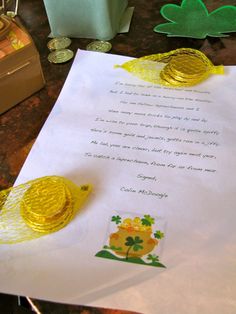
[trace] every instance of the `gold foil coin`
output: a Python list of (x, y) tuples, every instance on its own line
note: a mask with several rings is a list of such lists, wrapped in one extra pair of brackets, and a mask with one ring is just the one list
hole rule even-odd
[(161, 82), (163, 85), (174, 86), (178, 87), (179, 86), (191, 86), (198, 82), (201, 79), (188, 79), (177, 76), (173, 73), (170, 71), (168, 71), (168, 68), (166, 68), (160, 72), (160, 76)]
[(160, 75), (161, 83), (165, 85), (174, 86), (192, 86), (200, 82), (208, 76), (210, 72), (214, 67), (211, 62), (204, 54), (199, 51), (191, 49), (180, 49), (175, 51), (171, 54), (166, 66), (161, 70)]
[(70, 46), (71, 42), (71, 39), (67, 37), (58, 37), (51, 39), (47, 44), (47, 46), (51, 51), (60, 49), (64, 49)]
[(48, 178), (43, 181), (35, 182), (25, 193), (23, 199), (23, 203), (25, 210), (29, 214), (36, 218), (41, 217), (50, 217), (55, 215), (59, 213), (64, 206), (66, 201), (65, 187), (62, 181), (55, 178)]
[(21, 215), (27, 225), (35, 231), (43, 233), (47, 233), (61, 229), (64, 226), (70, 221), (74, 214), (72, 197), (71, 193), (61, 178), (50, 177), (45, 180), (36, 182), (26, 191), (23, 197), (21, 204)]
[(29, 227), (35, 231), (42, 233), (47, 233), (54, 232), (60, 229), (66, 225), (67, 225), (74, 215), (75, 212), (73, 208), (73, 204), (70, 192), (68, 191), (67, 190), (67, 195), (68, 197), (64, 207), (61, 211), (61, 212), (54, 216), (49, 218), (45, 217), (44, 219), (35, 219), (34, 217), (28, 216), (22, 216), (24, 220)]
[(51, 52), (48, 56), (48, 61), (52, 63), (58, 64), (60, 63), (64, 63), (68, 61), (73, 58), (74, 54), (73, 51), (72, 51), (68, 49), (61, 49), (59, 50), (55, 50)]
[(170, 75), (168, 75), (170, 74), (166, 72), (168, 71), (161, 71), (160, 74), (160, 78), (161, 82), (163, 85), (172, 86), (178, 86), (178, 81), (177, 81)]
[(176, 72), (178, 75), (186, 77), (198, 77), (204, 74), (205, 74), (208, 69), (208, 67), (206, 63), (201, 59), (197, 56), (190, 55), (184, 54), (185, 55), (181, 55), (175, 56), (170, 60), (169, 65), (173, 72)]
[(203, 75), (205, 75), (205, 72), (194, 76), (187, 75), (180, 73), (182, 72), (177, 71), (171, 67), (171, 66), (170, 62), (163, 70), (162, 72), (164, 72), (169, 75), (177, 81), (186, 83), (191, 82), (196, 82), (202, 79)]
[(91, 51), (106, 52), (110, 51), (112, 47), (111, 43), (106, 41), (94, 41), (90, 43), (89, 43), (86, 48), (86, 49)]

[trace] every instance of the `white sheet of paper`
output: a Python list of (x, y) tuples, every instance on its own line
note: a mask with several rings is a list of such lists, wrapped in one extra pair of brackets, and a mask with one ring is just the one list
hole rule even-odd
[[(221, 76), (216, 75), (194, 88), (173, 89), (147, 83), (114, 66), (131, 59), (127, 57), (79, 50), (62, 91), (50, 115), (40, 133), (15, 184), (22, 183), (34, 178), (49, 175), (65, 176), (77, 184), (90, 183), (94, 184), (94, 191), (84, 208), (68, 226), (58, 232), (24, 243), (0, 246), (0, 291), (54, 301), (133, 310), (144, 313), (207, 314), (236, 313), (236, 190), (235, 170), (236, 166), (235, 126), (236, 116), (235, 97), (236, 67), (225, 67), (226, 74)], [(161, 268), (116, 261), (95, 256), (103, 247), (109, 236), (112, 216), (127, 214), (140, 217), (148, 214), (157, 218), (157, 223), (165, 235), (157, 249), (160, 260), (167, 268)]]

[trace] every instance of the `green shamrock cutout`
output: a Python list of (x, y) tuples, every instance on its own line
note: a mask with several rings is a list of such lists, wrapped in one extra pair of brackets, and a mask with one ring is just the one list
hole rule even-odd
[(163, 17), (171, 23), (166, 23), (155, 26), (154, 31), (161, 33), (166, 33), (170, 37), (189, 37), (193, 38), (202, 39), (207, 36), (218, 37), (226, 37), (225, 33), (236, 32), (236, 6), (230, 6), (228, 5), (220, 7), (212, 12), (210, 14), (202, 0), (183, 0), (180, 6), (173, 4), (167, 4), (162, 7), (160, 12)]

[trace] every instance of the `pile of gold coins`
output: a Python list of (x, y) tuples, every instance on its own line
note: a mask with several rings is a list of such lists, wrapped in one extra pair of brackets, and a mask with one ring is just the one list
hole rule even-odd
[(59, 230), (66, 226), (73, 218), (88, 196), (92, 189), (92, 185), (87, 185), (77, 186), (66, 178), (57, 176), (47, 176), (30, 181), (26, 183), (4, 191), (0, 191), (0, 243), (15, 243), (33, 239)]
[(129, 218), (125, 218), (122, 222), (119, 227), (130, 231), (137, 231), (148, 232), (152, 232), (152, 228), (151, 226), (143, 225), (141, 219), (139, 217), (135, 217), (134, 219)]
[(121, 67), (146, 81), (162, 85), (176, 87), (192, 86), (197, 84), (206, 79), (211, 74), (224, 74), (224, 70), (223, 66), (214, 66), (212, 62), (208, 59), (206, 55), (198, 50), (187, 48), (181, 48), (169, 52), (151, 55), (129, 61), (120, 66), (115, 67)]

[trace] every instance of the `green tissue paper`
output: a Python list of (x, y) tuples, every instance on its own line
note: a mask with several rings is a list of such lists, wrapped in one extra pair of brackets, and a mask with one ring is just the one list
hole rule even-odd
[[(45, 7), (51, 31), (50, 37), (65, 36), (79, 38), (90, 38), (104, 40), (108, 40), (114, 37), (118, 33), (120, 32), (120, 27), (123, 27), (124, 19), (127, 15), (128, 0), (43, 0)], [(131, 19), (132, 14), (129, 14), (128, 18)]]

